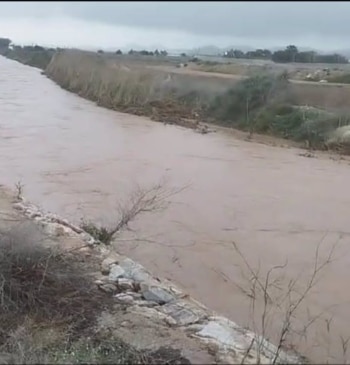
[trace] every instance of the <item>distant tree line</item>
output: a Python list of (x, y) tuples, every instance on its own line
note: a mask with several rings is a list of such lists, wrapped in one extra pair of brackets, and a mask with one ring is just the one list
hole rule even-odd
[[(167, 56), (168, 54), (166, 50), (161, 50), (160, 52), (157, 48), (155, 51), (150, 51), (144, 50), (138, 51), (131, 49), (125, 54), (133, 55), (152, 56)], [(123, 52), (119, 49), (114, 53), (117, 55), (123, 55)], [(102, 54), (105, 51), (101, 50), (98, 50), (98, 53)]]
[(232, 49), (224, 53), (224, 57), (228, 58), (247, 59), (271, 59), (272, 55), (271, 51), (267, 49), (258, 49), (254, 51), (243, 52), (243, 51), (236, 49)]
[(0, 38), (0, 48), (8, 48), (12, 42), (10, 39), (6, 38)]
[(289, 45), (283, 50), (272, 52), (267, 49), (258, 49), (254, 51), (243, 52), (243, 51), (236, 49), (232, 49), (224, 53), (224, 58), (251, 59), (260, 59), (271, 60), (277, 63), (288, 63), (292, 62), (301, 63), (334, 63), (343, 64), (348, 63), (348, 59), (338, 53), (321, 55), (314, 51), (309, 51), (299, 52), (298, 48), (294, 45)]
[(32, 45), (22, 46), (14, 44), (10, 39), (6, 38), (1, 38), (0, 36), (0, 49), (5, 49), (5, 50), (10, 48), (10, 45), (13, 50), (18, 51), (20, 50), (32, 52), (30, 51), (53, 51), (61, 49), (59, 48), (47, 48), (37, 45)]
[(166, 50), (160, 50), (160, 51), (157, 49), (154, 51), (140, 50), (142, 51), (136, 51), (132, 49), (127, 53), (130, 55), (136, 55), (153, 56), (167, 56), (168, 54)]

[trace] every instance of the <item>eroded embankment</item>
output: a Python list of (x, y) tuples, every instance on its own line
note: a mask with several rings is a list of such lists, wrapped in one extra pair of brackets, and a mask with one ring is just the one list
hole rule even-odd
[(152, 66), (140, 61), (75, 50), (59, 50), (55, 52), (25, 48), (18, 50), (9, 50), (5, 55), (20, 62), (45, 69), (48, 76), (62, 87), (107, 108), (149, 117), (154, 120), (169, 124), (175, 124), (206, 133), (210, 130), (199, 121), (231, 127), (248, 132), (250, 138), (255, 133), (285, 138), (300, 146), (315, 149), (332, 149), (347, 154), (350, 150), (350, 142), (348, 106), (348, 96), (350, 88), (346, 86), (311, 83), (288, 82), (279, 76), (262, 74), (245, 79), (237, 78), (237, 75), (215, 74), (188, 69), (178, 69), (171, 67)]
[(0, 223), (2, 230), (0, 236), (1, 254), (0, 259), (6, 255), (8, 264), (1, 260), (0, 273), (2, 278), (0, 328), (0, 363), (25, 362), (40, 362), (61, 363), (66, 361), (76, 363), (142, 363), (172, 364), (217, 363), (221, 364), (258, 363), (298, 363), (302, 359), (293, 354), (289, 355), (251, 332), (220, 316), (196, 301), (171, 283), (154, 277), (139, 264), (96, 241), (80, 228), (53, 214), (46, 214), (19, 196), (15, 197), (1, 187), (0, 198), (2, 209)]
[[(64, 88), (107, 108), (150, 117), (158, 121), (198, 129), (200, 121), (231, 127), (247, 131), (250, 137), (255, 133), (267, 134), (291, 140), (309, 148), (320, 149), (335, 149), (347, 154), (350, 145), (349, 126), (350, 119), (346, 111), (330, 111), (325, 109), (347, 107), (347, 89), (328, 85), (301, 85), (288, 82), (283, 75), (259, 75), (243, 80), (237, 80), (226, 74), (219, 78), (206, 73), (206, 77), (189, 71), (174, 71), (116, 59), (88, 52), (67, 51), (56, 52), (46, 70), (47, 76)], [(313, 104), (318, 108), (310, 108)]]
[[(192, 128), (196, 128), (198, 124), (198, 118), (201, 112), (202, 101), (192, 100), (191, 96), (197, 97), (199, 93), (194, 93), (194, 88), (198, 91), (207, 89), (200, 83), (189, 88), (189, 82), (183, 77), (173, 79), (169, 74), (152, 70), (136, 64), (129, 64), (117, 63), (98, 54), (89, 53), (78, 51), (64, 51), (56, 53), (46, 70), (46, 75), (65, 89), (74, 92), (83, 97), (96, 102), (101, 106), (138, 115), (148, 116), (155, 120), (170, 124), (176, 124)], [(205, 92), (202, 97), (209, 93)]]

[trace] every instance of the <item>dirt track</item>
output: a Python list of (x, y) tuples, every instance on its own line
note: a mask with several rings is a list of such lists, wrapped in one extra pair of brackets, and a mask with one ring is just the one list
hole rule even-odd
[[(204, 71), (196, 70), (189, 68), (181, 67), (183, 68), (178, 68), (166, 66), (146, 66), (149, 68), (155, 69), (161, 71), (175, 74), (179, 74), (197, 76), (205, 77), (210, 78), (217, 78), (230, 79), (236, 81), (246, 78), (246, 76), (240, 75), (229, 74), (214, 72), (208, 72)], [(299, 80), (295, 80), (291, 79), (290, 82), (294, 84), (309, 85), (316, 85), (320, 87), (335, 87), (333, 86), (339, 87), (350, 88), (350, 84), (336, 83), (324, 83), (309, 81)]]

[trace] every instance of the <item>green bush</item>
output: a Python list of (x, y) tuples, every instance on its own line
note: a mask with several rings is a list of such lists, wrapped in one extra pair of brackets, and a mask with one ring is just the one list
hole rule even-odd
[(275, 114), (271, 122), (271, 129), (273, 132), (275, 134), (288, 139), (290, 138), (294, 139), (295, 136), (298, 132), (304, 121), (302, 113), (298, 110), (292, 110), (288, 112), (283, 114)]
[(319, 148), (323, 148), (330, 135), (339, 127), (350, 124), (350, 117), (346, 116), (341, 116), (323, 111), (319, 109), (308, 107), (300, 107), (292, 105), (289, 97), (287, 76), (283, 74), (279, 76), (259, 75), (248, 78), (240, 82), (234, 87), (223, 93), (215, 97), (209, 105), (207, 112), (215, 120), (221, 124), (253, 132), (269, 134), (297, 141), (308, 141), (310, 146)]
[(266, 121), (269, 117), (269, 111), (262, 110), (267, 106), (277, 101), (285, 98), (286, 93), (282, 93), (287, 89), (288, 82), (283, 76), (261, 75), (257, 75), (241, 81), (234, 87), (230, 89), (226, 92), (215, 97), (208, 107), (208, 111), (209, 115), (224, 124), (251, 130), (259, 119), (259, 127), (263, 132), (269, 128)]

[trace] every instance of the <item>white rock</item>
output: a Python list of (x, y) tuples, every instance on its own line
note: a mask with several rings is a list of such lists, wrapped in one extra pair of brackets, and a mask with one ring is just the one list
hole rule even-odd
[[(211, 317), (210, 321), (197, 333), (197, 336), (208, 341), (206, 342), (213, 341), (219, 346), (220, 352), (226, 362), (229, 362), (228, 358), (233, 354), (235, 354), (230, 361), (232, 363), (237, 363), (236, 356), (243, 356), (251, 346), (253, 338), (255, 339), (249, 362), (253, 361), (256, 364), (257, 352), (256, 342), (259, 343), (259, 350), (261, 354), (260, 363), (271, 363), (271, 361), (274, 357), (277, 350), (277, 347), (265, 340), (263, 340), (250, 331), (245, 330), (233, 322), (223, 317), (218, 316), (216, 317)], [(291, 356), (282, 351), (278, 359), (282, 359), (282, 363), (298, 363), (300, 360), (295, 356)]]
[(34, 222), (35, 221), (38, 223), (42, 222), (46, 219), (42, 216), (37, 216), (34, 218)]
[(43, 215), (38, 211), (30, 211), (32, 212), (28, 213), (28, 217), (32, 219), (37, 218), (35, 217), (40, 217)]
[(119, 289), (123, 291), (127, 291), (128, 290), (133, 291), (134, 289), (134, 284), (133, 280), (126, 278), (119, 278), (117, 284)]
[(158, 306), (159, 304), (155, 302), (144, 300), (139, 300), (134, 303), (140, 307), (145, 307), (152, 308)]
[(136, 301), (142, 300), (142, 295), (140, 293), (130, 292), (132, 291), (128, 291), (124, 293), (131, 296), (132, 296), (134, 300), (138, 300)]
[(126, 304), (133, 304), (134, 300), (134, 299), (131, 295), (123, 293), (119, 293), (114, 296), (119, 303)]
[(98, 285), (102, 285), (106, 282), (100, 279), (98, 279), (94, 281), (94, 284)]
[(118, 281), (119, 278), (125, 277), (125, 270), (120, 266), (116, 264), (112, 264), (110, 267), (109, 277), (108, 275), (109, 280), (114, 282)]
[(155, 302), (159, 304), (164, 304), (169, 302), (173, 300), (175, 300), (175, 298), (170, 292), (163, 288), (159, 286), (150, 285), (143, 283), (141, 283), (141, 292), (144, 298), (147, 300)]
[(206, 338), (210, 338), (222, 345), (227, 346), (233, 347), (238, 350), (243, 350), (248, 348), (250, 344), (245, 336), (236, 329), (238, 329), (234, 323), (230, 323), (230, 321), (219, 318), (221, 319), (212, 320), (207, 323), (199, 333), (198, 331), (198, 336)]
[(26, 209), (25, 205), (21, 202), (18, 202), (13, 204), (13, 208), (20, 211), (25, 211)]
[(206, 313), (199, 308), (192, 304), (192, 306), (189, 302), (181, 301), (176, 302), (171, 302), (162, 306), (160, 310), (164, 313), (170, 316), (175, 320), (177, 324), (181, 326), (193, 324), (207, 317)]
[(133, 280), (137, 282), (147, 282), (151, 283), (155, 282), (154, 278), (147, 272), (143, 266), (139, 264), (128, 258), (126, 258), (121, 262), (119, 263), (121, 267), (125, 270), (125, 277)]
[(157, 323), (166, 323), (169, 325), (173, 326), (177, 325), (173, 318), (170, 317), (166, 315), (158, 310), (158, 307), (153, 307), (155, 308), (145, 306), (133, 305), (133, 306), (129, 308), (130, 313), (140, 314), (141, 315), (145, 318), (149, 318), (152, 322)]

